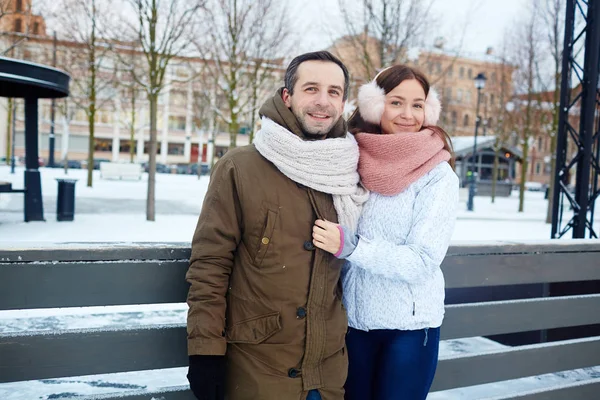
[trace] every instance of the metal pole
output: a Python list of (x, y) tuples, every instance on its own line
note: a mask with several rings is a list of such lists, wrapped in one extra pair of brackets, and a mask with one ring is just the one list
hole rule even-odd
[(475, 170), (476, 164), (477, 140), (479, 121), (480, 121), (479, 114), (479, 110), (481, 94), (481, 88), (477, 88), (477, 93), (476, 118), (474, 142), (472, 154), (472, 169), (470, 179), (469, 193), (467, 205), (467, 211), (474, 211), (474, 198), (476, 190)]
[[(48, 166), (53, 167), (55, 163), (54, 159), (55, 145), (55, 118), (56, 100), (52, 97), (51, 104), (51, 118), (49, 138), (49, 151)], [(53, 67), (56, 67), (57, 40), (56, 31), (54, 31), (53, 50)]]
[(562, 71), (560, 97), (560, 107), (556, 154), (553, 199), (551, 238), (555, 239), (560, 236), (559, 230), (559, 214), (562, 215), (560, 205), (560, 200), (563, 189), (562, 185), (564, 176), (567, 171), (564, 171), (566, 161), (567, 141), (568, 108), (570, 101), (571, 64), (573, 53), (574, 23), (575, 13), (575, 0), (567, 0), (565, 20), (565, 30), (562, 63)]
[(582, 87), (582, 96), (580, 130), (580, 137), (583, 148), (582, 155), (577, 164), (576, 187), (575, 199), (580, 208), (574, 210), (576, 215), (574, 220), (573, 233), (573, 238), (585, 238), (587, 217), (589, 204), (590, 185), (590, 178), (594, 129), (594, 117), (596, 109), (598, 74), (598, 67), (600, 52), (600, 5), (591, 1), (588, 5), (588, 21), (585, 46), (584, 75), (584, 81)]
[(44, 221), (41, 185), (41, 179), (39, 169), (38, 134), (38, 98), (25, 98), (25, 137), (26, 159), (26, 169), (24, 173), (25, 200), (24, 209), (25, 222), (34, 221)]
[(11, 146), (11, 174), (15, 174), (15, 163), (16, 159), (15, 154), (15, 149), (16, 127), (16, 115), (17, 99), (13, 98), (12, 116), (11, 137), (12, 135)]

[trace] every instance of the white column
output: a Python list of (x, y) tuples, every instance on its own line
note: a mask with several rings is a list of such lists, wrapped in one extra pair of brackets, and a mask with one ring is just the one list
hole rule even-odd
[(8, 122), (8, 98), (0, 98), (0, 128), (0, 146), (0, 157), (4, 156), (8, 158), (9, 154), (6, 153), (6, 147), (8, 143), (8, 136), (11, 132), (11, 129), (6, 129)]
[(137, 137), (136, 162), (140, 163), (144, 162), (144, 142), (145, 138), (146, 118), (146, 108), (145, 106), (141, 108), (138, 123)]
[[(62, 119), (62, 123), (63, 129), (62, 128), (61, 147), (61, 160), (65, 160), (66, 159), (68, 154), (69, 140), (70, 131), (69, 126), (69, 120), (68, 120), (66, 115), (63, 115)], [(67, 108), (67, 112), (68, 114), (68, 110)]]
[[(192, 128), (193, 106), (193, 86), (191, 80), (188, 84), (187, 96), (186, 109), (186, 117), (185, 134), (184, 155), (185, 159), (189, 162), (191, 162), (191, 148)], [(198, 150), (201, 151), (201, 148)]]
[(118, 92), (115, 99), (114, 99), (113, 126), (112, 154), (112, 161), (115, 162), (119, 161), (120, 136), (120, 129), (121, 101)]
[(166, 164), (167, 162), (168, 142), (169, 122), (170, 88), (170, 72), (171, 71), (167, 70), (165, 80), (166, 78), (166, 82), (163, 94), (164, 98), (163, 121), (163, 125), (162, 132), (160, 157), (161, 163)]

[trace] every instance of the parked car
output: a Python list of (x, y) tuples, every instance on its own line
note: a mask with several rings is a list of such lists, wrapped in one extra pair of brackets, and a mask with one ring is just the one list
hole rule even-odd
[[(71, 169), (81, 169), (82, 165), (81, 161), (77, 160), (67, 160), (67, 167)], [(64, 168), (65, 164), (64, 160), (61, 160), (54, 163), (53, 168)]]
[(535, 182), (525, 182), (525, 189), (528, 191), (537, 191), (537, 192), (546, 190), (545, 189), (545, 185), (541, 183)]
[[(210, 165), (207, 163), (201, 163), (201, 167), (200, 174), (202, 176), (210, 174)], [(197, 175), (198, 173), (198, 163), (192, 163), (189, 168), (190, 172), (189, 173), (193, 175)]]

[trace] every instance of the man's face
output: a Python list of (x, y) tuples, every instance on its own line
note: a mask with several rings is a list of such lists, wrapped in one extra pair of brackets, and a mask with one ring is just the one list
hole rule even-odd
[(304, 132), (308, 135), (320, 136), (327, 135), (340, 118), (344, 107), (344, 85), (345, 81), (342, 69), (335, 62), (312, 60), (300, 64), (297, 71), (298, 79), (294, 87), (294, 94), (290, 95), (288, 90), (284, 89), (282, 97), (286, 105), (293, 113), (300, 123)]

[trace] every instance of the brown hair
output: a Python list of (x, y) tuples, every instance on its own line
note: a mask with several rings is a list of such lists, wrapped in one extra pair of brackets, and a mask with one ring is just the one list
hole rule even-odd
[[(420, 83), (424, 90), (426, 98), (429, 93), (430, 85), (426, 76), (420, 70), (401, 64), (389, 67), (380, 72), (376, 78), (377, 85), (383, 89), (386, 95), (390, 92), (405, 80), (415, 79)], [(382, 134), (382, 130), (380, 125), (367, 122), (363, 118), (358, 107), (357, 107), (349, 119), (348, 122), (349, 131), (353, 134), (361, 132), (365, 133)], [(448, 151), (451, 155), (449, 163), (454, 170), (455, 164), (455, 159), (450, 136), (440, 126), (429, 126), (428, 128), (440, 136), (444, 143), (444, 149)]]

